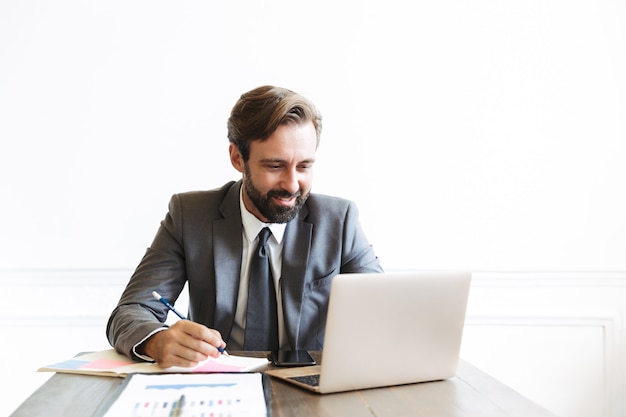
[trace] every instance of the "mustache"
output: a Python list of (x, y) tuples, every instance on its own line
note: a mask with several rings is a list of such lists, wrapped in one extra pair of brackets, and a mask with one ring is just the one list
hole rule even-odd
[(291, 193), (285, 190), (269, 190), (267, 194), (268, 199), (269, 198), (274, 197), (286, 199), (291, 198), (298, 198), (302, 196), (302, 190), (299, 190), (295, 193)]

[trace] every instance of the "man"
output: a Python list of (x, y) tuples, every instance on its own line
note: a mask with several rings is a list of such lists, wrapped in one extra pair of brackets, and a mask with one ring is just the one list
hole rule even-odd
[[(169, 205), (169, 210), (147, 252), (131, 278), (107, 324), (107, 337), (115, 349), (135, 359), (152, 360), (163, 366), (192, 366), (208, 357), (220, 355), (218, 349), (245, 350), (297, 349), (318, 350), (322, 349), (331, 280), (338, 273), (383, 272), (379, 261), (362, 231), (354, 203), (340, 198), (310, 194), (316, 153), (321, 131), (321, 117), (313, 105), (302, 96), (283, 88), (264, 86), (243, 94), (234, 107), (228, 121), (229, 154), (232, 165), (243, 175), (240, 181), (227, 183), (219, 189), (173, 195)], [(177, 299), (186, 282), (189, 287), (189, 320), (181, 320), (168, 327), (164, 325), (169, 309), (152, 296), (153, 290), (172, 303)], [(271, 232), (264, 246), (257, 235), (267, 236), (266, 227)], [(253, 286), (264, 282), (268, 289), (259, 291)]]

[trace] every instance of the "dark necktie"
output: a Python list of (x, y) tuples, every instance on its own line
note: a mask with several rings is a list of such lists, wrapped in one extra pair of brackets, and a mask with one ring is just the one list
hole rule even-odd
[(260, 231), (258, 245), (251, 259), (250, 268), (248, 294), (248, 300), (245, 329), (244, 350), (268, 351), (278, 349), (278, 329), (277, 318), (276, 295), (266, 243), (271, 234), (269, 228), (265, 227)]

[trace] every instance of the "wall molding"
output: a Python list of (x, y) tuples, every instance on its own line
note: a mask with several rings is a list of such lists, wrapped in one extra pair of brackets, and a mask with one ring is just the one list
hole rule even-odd
[[(561, 286), (576, 287), (626, 287), (626, 271), (474, 271), (472, 275), (472, 286), (479, 287), (526, 287), (530, 286), (545, 287)], [(121, 281), (124, 285), (133, 273), (134, 268), (95, 268), (89, 269), (55, 268), (48, 269), (44, 268), (31, 269), (27, 268), (0, 268), (0, 285), (21, 285), (25, 283), (29, 285), (70, 285), (87, 281), (92, 285), (110, 285)], [(17, 276), (21, 279), (16, 281)], [(408, 271), (404, 269), (400, 271)]]
[[(595, 397), (601, 404), (596, 405), (602, 414), (593, 413), (594, 417), (622, 417), (626, 409), (626, 273), (621, 271), (609, 272), (534, 272), (482, 272), (474, 274), (466, 324), (466, 332), (477, 328), (488, 329), (493, 326), (495, 338), (499, 328), (519, 329), (520, 334), (534, 333), (526, 329), (553, 328), (557, 331), (567, 331), (571, 334), (583, 334), (586, 329), (597, 328), (600, 332), (593, 332), (601, 341), (594, 339), (593, 345), (601, 344), (603, 387), (602, 394)], [(583, 416), (571, 410), (562, 417)], [(600, 390), (597, 386), (592, 386), (588, 392)], [(566, 346), (572, 351), (576, 352), (577, 346)], [(493, 362), (505, 367), (499, 360), (495, 357)], [(588, 360), (598, 363), (599, 356)], [(567, 398), (566, 392), (561, 392), (562, 397)], [(478, 344), (471, 349), (481, 349)], [(580, 357), (582, 363), (586, 357)], [(549, 372), (549, 361), (546, 368)], [(583, 374), (579, 380), (584, 380)]]
[[(466, 320), (466, 332), (479, 329), (485, 334), (492, 334), (489, 329), (494, 329), (493, 337), (497, 337), (498, 329), (503, 328), (514, 332), (518, 330), (523, 334), (534, 334), (533, 330), (551, 328), (601, 338), (603, 360), (604, 389), (600, 399), (602, 414), (593, 417), (621, 417), (626, 410), (626, 301), (626, 271), (481, 271), (474, 272)], [(30, 329), (29, 333), (36, 334), (37, 329), (62, 329), (71, 333), (102, 338), (108, 317), (132, 274), (133, 269), (0, 269), (0, 291), (9, 295), (0, 307), (3, 318), (0, 327), (10, 336), (11, 332), (19, 333), (24, 327)], [(473, 349), (479, 349), (490, 340), (474, 340)], [(574, 411), (560, 417), (576, 417), (580, 416)], [(89, 343), (88, 340), (76, 339), (71, 343)], [(496, 363), (506, 366), (506, 356)], [(600, 358), (590, 360), (598, 368)], [(562, 401), (572, 401), (562, 393)], [(537, 375), (526, 376), (534, 381)], [(594, 339), (594, 346), (599, 346), (599, 341)], [(585, 330), (597, 328), (599, 332)], [(594, 386), (596, 393), (600, 388)]]
[(604, 288), (608, 287), (619, 288), (626, 288), (626, 271), (554, 271), (550, 272), (540, 271), (481, 271), (472, 273), (472, 287), (479, 287), (500, 288), (519, 287), (538, 287), (547, 288), (551, 287)]
[[(0, 269), (0, 287), (11, 286), (50, 286), (55, 287), (76, 285), (81, 286), (86, 284), (100, 286), (121, 285), (125, 286), (128, 280), (133, 273), (133, 269)], [(123, 288), (121, 286), (120, 293)]]

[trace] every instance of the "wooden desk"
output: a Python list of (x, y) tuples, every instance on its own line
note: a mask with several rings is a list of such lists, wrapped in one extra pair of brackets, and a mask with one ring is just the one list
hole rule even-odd
[[(555, 417), (550, 413), (468, 363), (461, 361), (457, 376), (448, 380), (324, 395), (315, 394), (278, 380), (271, 378), (271, 417), (301, 417), (314, 416), (337, 417), (387, 417), (410, 416), (447, 417)], [(116, 389), (123, 382), (121, 378), (56, 373), (36, 391), (10, 416), (13, 417), (97, 417), (103, 413), (103, 405), (111, 401)], [(319, 361), (320, 354), (313, 353)], [(243, 352), (232, 352), (239, 355)], [(259, 353), (254, 356), (264, 355)]]

